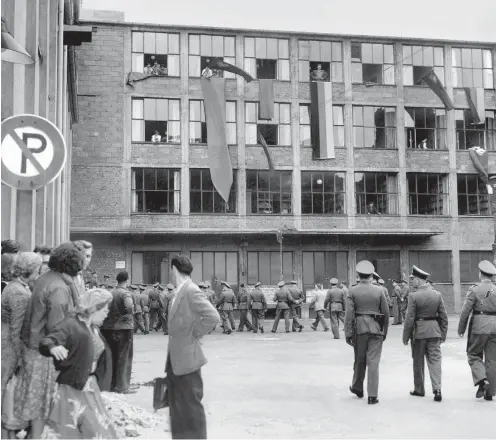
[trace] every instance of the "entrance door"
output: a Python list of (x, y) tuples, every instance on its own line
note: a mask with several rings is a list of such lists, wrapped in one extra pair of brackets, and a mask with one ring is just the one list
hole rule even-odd
[(369, 260), (374, 266), (375, 270), (385, 282), (385, 285), (388, 289), (390, 295), (393, 288), (392, 283), (392, 279), (401, 280), (400, 255), (400, 251), (357, 251), (356, 256), (356, 261)]
[(199, 252), (193, 251), (190, 256), (194, 269), (192, 274), (192, 278), (195, 283), (202, 281), (210, 281), (212, 287), (218, 294), (220, 291), (220, 282), (224, 281), (228, 282), (237, 294), (238, 288), (238, 252)]

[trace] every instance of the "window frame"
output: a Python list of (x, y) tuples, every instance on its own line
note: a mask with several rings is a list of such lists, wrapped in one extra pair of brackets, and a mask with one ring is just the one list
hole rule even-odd
[[(421, 268), (428, 270), (431, 274), (429, 278), (433, 283), (449, 284), (453, 284), (452, 261), (452, 250), (409, 250), (408, 252), (409, 266), (415, 265)], [(448, 274), (442, 274), (437, 264), (433, 263), (432, 255), (435, 255), (439, 257), (438, 261), (444, 261), (448, 260), (449, 264), (444, 265), (448, 270)], [(438, 275), (442, 275), (442, 278), (438, 279)], [(444, 275), (448, 275), (446, 280), (444, 279)], [(423, 259), (420, 258), (422, 255)]]
[[(292, 112), (291, 103), (283, 102), (274, 102), (274, 118), (270, 120), (260, 120), (259, 117), (260, 102), (249, 101), (245, 101), (245, 134), (246, 146), (258, 146), (258, 125), (277, 125), (277, 144), (266, 143), (270, 147), (284, 147), (282, 148), (292, 147), (292, 131), (291, 127), (292, 119)], [(290, 116), (288, 121), (280, 122), (280, 116), (282, 112)], [(257, 122), (250, 121), (252, 111), (248, 108), (255, 104), (255, 116), (253, 119)], [(282, 134), (289, 137), (289, 142), (286, 144), (281, 144)], [(284, 112), (281, 111), (281, 106), (284, 106)], [(252, 126), (256, 126), (253, 130)], [(254, 129), (256, 133), (252, 133)], [(252, 140), (256, 140), (255, 144)]]
[[(205, 139), (205, 142), (192, 142), (192, 124), (196, 124), (200, 123), (201, 132), (203, 133), (203, 126), (205, 129), (205, 136), (207, 136), (207, 130), (204, 107), (204, 99), (190, 99), (188, 102), (189, 107), (188, 118), (188, 141), (189, 145), (200, 146), (204, 146), (208, 144), (208, 138)], [(226, 120), (226, 142), (228, 146), (235, 146), (238, 144), (237, 129), (237, 101), (225, 100)], [(192, 112), (192, 102), (200, 102), (200, 120), (191, 120)], [(228, 107), (234, 105), (234, 121), (228, 120), (231, 113)], [(230, 134), (234, 138), (229, 139)]]
[[(393, 44), (385, 43), (379, 43), (361, 42), (351, 41), (352, 53), (351, 64), (352, 84), (368, 84), (369, 82), (364, 81), (363, 66), (366, 65), (381, 65), (381, 82), (373, 83), (373, 85), (390, 86), (396, 85), (395, 72), (396, 68), (395, 59), (395, 48)], [(373, 62), (368, 63), (363, 62), (364, 45), (370, 45), (372, 60), (373, 61), (375, 56), (378, 56), (384, 60), (379, 64)], [(361, 65), (361, 81), (356, 81), (353, 74), (356, 65)], [(360, 44), (360, 57), (358, 62), (353, 56), (353, 47)], [(383, 80), (385, 79), (384, 72), (393, 68), (391, 77), (393, 82), (387, 83)], [(392, 60), (387, 63), (383, 62), (387, 58), (386, 53), (386, 47), (389, 47), (392, 51)], [(373, 46), (382, 46), (381, 55), (373, 53), (378, 51)]]
[[(289, 170), (277, 170), (272, 173), (264, 170), (248, 169), (246, 171), (246, 197), (253, 197), (253, 193), (249, 184), (250, 174), (255, 172), (256, 182), (256, 186), (255, 190), (256, 198), (256, 204), (251, 203), (251, 212), (247, 211), (247, 215), (271, 215), (289, 216), (293, 215), (293, 202), (292, 198), (293, 194), (292, 186), (293, 182), (293, 173)], [(279, 178), (279, 191), (275, 191), (271, 190), (271, 180), (276, 174)], [(288, 210), (288, 212), (274, 212), (273, 209), (274, 208), (273, 203), (274, 195), (278, 195), (279, 199), (279, 211)], [(261, 173), (268, 183), (268, 190), (260, 190), (260, 179)], [(287, 190), (283, 190), (283, 177), (290, 177), (290, 188)], [(272, 212), (260, 212), (261, 208), (260, 207), (262, 203), (272, 204), (269, 207)], [(289, 202), (289, 208), (282, 208), (285, 203), (287, 207)], [(260, 194), (264, 194), (268, 197), (261, 197)], [(257, 212), (253, 212), (255, 207)], [(251, 191), (251, 195), (247, 193)]]
[[(280, 262), (280, 251), (266, 251), (248, 250), (246, 258), (247, 264), (247, 280), (248, 284), (254, 284), (260, 281), (262, 285), (275, 286), (280, 280), (280, 270), (276, 279), (272, 277), (272, 260), (275, 259)], [(295, 272), (295, 257), (293, 251), (283, 251), (283, 274), (286, 280), (294, 278)], [(270, 279), (270, 283), (268, 284), (263, 281), (263, 276), (261, 277), (260, 269), (261, 265), (260, 260), (260, 254), (268, 254), (268, 264), (262, 260), (262, 267), (268, 267), (268, 272)], [(256, 278), (253, 275), (254, 268), (252, 268), (250, 262), (256, 253), (257, 264), (256, 267)], [(285, 258), (288, 259), (291, 255), (291, 274), (288, 274), (284, 269), (288, 269), (285, 264)], [(257, 281), (253, 281), (257, 278)], [(276, 281), (273, 284), (272, 281)]]
[[(139, 30), (131, 32), (131, 71), (135, 72), (134, 68), (139, 59), (140, 54), (143, 58), (143, 69), (136, 72), (140, 73), (144, 73), (145, 65), (145, 55), (163, 56), (167, 56), (167, 68), (168, 70), (167, 75), (158, 75), (156, 76), (165, 77), (178, 78), (181, 76), (180, 55), (180, 34), (173, 32), (150, 32)], [(157, 50), (157, 35), (165, 36), (167, 47), (166, 53), (157, 52), (153, 53), (149, 52), (145, 52), (145, 34), (153, 34), (155, 41), (155, 50)], [(169, 72), (172, 64), (170, 61), (169, 56), (174, 57), (177, 63), (177, 67), (176, 71), (178, 73), (172, 76)], [(140, 44), (138, 40), (133, 40), (138, 33), (142, 35)], [(175, 48), (169, 54), (169, 46), (176, 46), (177, 42), (177, 52)], [(178, 39), (176, 41), (171, 42), (172, 38)], [(142, 50), (138, 50), (141, 45)], [(164, 44), (163, 40), (161, 44)]]
[[(346, 216), (346, 172), (342, 171), (301, 171), (301, 197), (302, 215), (345, 216)], [(321, 194), (322, 208), (322, 212), (315, 212), (314, 201), (314, 195), (318, 195)], [(333, 212), (325, 212), (326, 196), (328, 197), (332, 196), (334, 209)], [(310, 196), (311, 212), (304, 212), (304, 195)], [(318, 180), (322, 180), (322, 190), (320, 193), (314, 190), (314, 178)], [(325, 182), (332, 177), (334, 191), (325, 191)], [(305, 176), (310, 176), (310, 191), (304, 191), (303, 186)], [(337, 192), (336, 188), (338, 187), (337, 181), (338, 177), (342, 179), (342, 190)], [(341, 203), (342, 209), (342, 213), (337, 213), (336, 210), (337, 203)], [(339, 196), (341, 196), (340, 202), (337, 202)], [(326, 174), (328, 178), (324, 178)]]
[[(177, 168), (133, 167), (131, 170), (131, 215), (158, 215), (181, 215), (181, 170)], [(165, 193), (167, 196), (167, 207), (169, 207), (172, 198), (174, 212), (154, 211), (139, 211), (139, 198), (138, 193), (142, 193), (142, 199), (143, 209), (146, 209), (146, 192)], [(167, 190), (156, 189), (151, 190), (145, 188), (145, 171), (154, 171), (155, 189), (158, 186), (158, 171), (167, 171), (167, 183), (171, 182), (171, 178), (178, 181), (177, 189), (165, 189)], [(142, 189), (137, 189), (137, 171), (141, 171), (142, 175)]]
[[(452, 76), (453, 88), (474, 87), (480, 87), (486, 90), (494, 90), (494, 70), (492, 49), (467, 47), (452, 47)], [(474, 51), (481, 51), (481, 67), (474, 67)], [(482, 82), (481, 86), (474, 85), (474, 71), (481, 71)], [(465, 60), (467, 52), (464, 51), (470, 51), (470, 62), (466, 62)], [(471, 84), (466, 84), (465, 77), (467, 77), (470, 76), (471, 80)], [(486, 62), (485, 58), (485, 54), (488, 54), (489, 58), (489, 62)], [(485, 86), (487, 82), (490, 86)]]
[[(478, 263), (483, 260), (493, 261), (493, 251), (489, 250), (488, 251), (476, 250), (460, 250), (459, 254), (460, 262), (460, 280), (461, 284), (471, 284), (478, 283), (478, 276), (479, 274)], [(473, 261), (475, 261), (475, 264), (469, 264)], [(469, 258), (465, 258), (466, 255)]]
[[(478, 125), (473, 125), (474, 128), (467, 128), (467, 120), (473, 119), (473, 117), (470, 109), (455, 109), (455, 122), (456, 144), (456, 150), (465, 151), (472, 147), (467, 142), (468, 137), (467, 134), (471, 134), (478, 133), (479, 142), (475, 146), (480, 146), (488, 151), (496, 151), (496, 110), (488, 109), (490, 110), (485, 109), (484, 128), (476, 128), (482, 126), (482, 124)], [(460, 140), (460, 133), (463, 132), (464, 148), (460, 148), (461, 143)], [(463, 128), (459, 128), (459, 122), (463, 121)], [(482, 133), (484, 142), (482, 146), (480, 140)], [(459, 117), (460, 112), (463, 112), (463, 119)], [(492, 119), (492, 127), (489, 127), (489, 121)], [(488, 113), (492, 114), (492, 118), (488, 116)]]
[[(407, 172), (407, 189), (409, 216), (441, 216), (445, 217), (450, 215), (449, 202), (449, 182), (447, 174), (437, 173), (429, 173)], [(441, 207), (442, 213), (435, 212), (431, 214), (427, 213), (419, 213), (419, 196), (424, 197), (437, 195), (437, 196), (436, 203), (436, 211), (440, 205)], [(418, 193), (418, 187), (419, 185), (418, 180), (418, 176), (425, 176), (427, 179), (427, 192)], [(430, 192), (430, 187), (429, 180), (435, 177), (437, 181), (438, 192), (434, 193)], [(409, 176), (415, 176), (415, 193), (410, 193), (410, 183)], [(413, 213), (412, 197), (416, 198), (417, 213)], [(443, 191), (438, 190), (441, 182)]]
[[(444, 48), (441, 46), (417, 45), (412, 45), (402, 44), (403, 78), (404, 87), (429, 87), (424, 81), (415, 82), (414, 69), (416, 67), (425, 67), (432, 68), (432, 69), (443, 85), (444, 84), (445, 72), (444, 60), (445, 60)], [(432, 49), (432, 64), (428, 64), (428, 59), (426, 62), (426, 49), (428, 50)], [(411, 67), (412, 84), (407, 84), (407, 69)], [(441, 50), (441, 56), (442, 62), (440, 65), (437, 59), (440, 55), (435, 52)], [(417, 58), (422, 58), (421, 64), (417, 64)]]
[[(197, 215), (237, 215), (238, 211), (237, 182), (237, 170), (233, 168), (233, 183), (231, 189), (227, 205), (215, 188), (212, 181), (209, 168), (195, 168), (189, 168), (189, 173), (190, 183), (189, 187), (190, 199), (190, 214)], [(211, 194), (212, 206), (212, 211), (206, 211), (204, 205), (204, 194)], [(200, 171), (199, 181), (201, 186), (200, 189), (194, 189), (192, 184), (193, 178), (192, 173)], [(192, 201), (194, 200), (193, 193), (200, 193), (200, 211), (194, 210)], [(208, 178), (212, 188), (205, 189), (203, 188), (204, 178), (204, 173), (208, 173)], [(217, 199), (219, 199), (224, 208), (222, 212), (216, 212), (215, 209)], [(228, 212), (226, 206), (228, 207), (232, 203), (234, 209), (233, 211)]]
[[(491, 216), (491, 206), (490, 199), (484, 182), (480, 178), (479, 174), (457, 174), (457, 186), (458, 208), (458, 216), (467, 216), (471, 217), (480, 216)], [(460, 198), (464, 197), (468, 212), (471, 205), (470, 199), (475, 197), (477, 206), (477, 213), (461, 213), (461, 209)], [(471, 178), (477, 180), (476, 190), (477, 188), (476, 194), (470, 193), (468, 192), (469, 184), (468, 179)], [(487, 206), (487, 213), (481, 213), (481, 205), (483, 202), (483, 198), (486, 198), (485, 202)], [(465, 192), (460, 192), (460, 179), (464, 179)], [(481, 192), (481, 188), (483, 188), (483, 192)]]
[[(301, 83), (308, 83), (313, 81), (310, 78), (310, 63), (325, 63), (329, 64), (328, 79), (324, 82), (340, 83), (344, 83), (344, 78), (343, 45), (343, 41), (317, 40), (298, 39), (298, 81)], [(303, 67), (304, 63), (308, 63), (308, 79), (303, 78)], [(317, 51), (320, 58), (323, 56), (329, 59), (316, 59)], [(305, 44), (308, 44), (308, 49), (303, 48)], [(339, 44), (339, 49), (334, 46)], [(335, 78), (340, 76), (340, 80)], [(338, 69), (337, 65), (341, 66)]]
[[(379, 106), (357, 105), (352, 105), (352, 112), (353, 136), (353, 149), (360, 149), (385, 150), (398, 150), (396, 139), (397, 137), (397, 108), (393, 106)], [(362, 130), (362, 144), (365, 145), (366, 141), (366, 132), (373, 129), (374, 131), (374, 147), (361, 146), (357, 146), (357, 131), (361, 128)], [(373, 109), (374, 119), (374, 126), (372, 127), (364, 125), (365, 123), (365, 115), (366, 109), (371, 109)], [(375, 122), (375, 114), (379, 109), (384, 109), (384, 127), (377, 126)], [(384, 148), (380, 147), (376, 147), (377, 133), (381, 128), (384, 133)], [(394, 111), (394, 125), (386, 125), (386, 119), (387, 112), (392, 110)], [(355, 123), (355, 109), (358, 113), (359, 108), (361, 112), (360, 120), (361, 119), (363, 125), (359, 125)], [(388, 139), (393, 139), (394, 147), (388, 147)], [(387, 134), (392, 131), (393, 134)]]
[[(249, 73), (255, 80), (258, 80), (257, 64), (257, 60), (261, 60), (265, 59), (272, 60), (276, 60), (276, 78), (273, 78), (274, 81), (291, 82), (291, 77), (289, 43), (289, 38), (278, 38), (258, 37), (244, 36), (244, 42), (243, 65), (245, 71)], [(269, 52), (274, 55), (277, 51), (277, 58), (267, 56)]]
[[(312, 148), (311, 129), (311, 104), (307, 103), (299, 103), (299, 126), (300, 148)], [(333, 105), (333, 128), (334, 148), (346, 148), (345, 144), (344, 127), (344, 105)], [(308, 124), (304, 119), (304, 114), (308, 114)], [(305, 144), (306, 133), (308, 133), (308, 139), (309, 143)], [(302, 108), (307, 108), (306, 113), (302, 111)], [(336, 113), (339, 109), (339, 114)]]
[[(226, 62), (236, 65), (236, 37), (231, 35), (188, 34), (188, 78), (201, 78), (202, 74), (202, 58), (221, 58)], [(236, 75), (234, 73), (223, 71), (216, 71), (214, 76), (218, 77), (222, 77), (226, 79), (236, 79)], [(196, 62), (200, 62), (199, 75), (192, 75), (192, 67)], [(192, 46), (195, 45), (194, 39), (198, 39), (198, 50), (192, 49)], [(222, 39), (222, 51), (218, 50), (219, 41), (214, 40)], [(211, 39), (208, 44), (207, 39)], [(225, 42), (229, 40), (229, 44)], [(198, 61), (194, 59), (199, 58)]]
[[(399, 216), (399, 211), (398, 200), (399, 196), (398, 183), (398, 173), (392, 172), (380, 172), (356, 171), (354, 174), (355, 183), (354, 187), (356, 203), (356, 216), (364, 216), (373, 215), (384, 216), (382, 215), (391, 216)], [(364, 207), (364, 211), (367, 211), (368, 201), (371, 198), (379, 199), (377, 198), (385, 195), (387, 196), (385, 200), (388, 206), (387, 213), (383, 214), (381, 211), (379, 214), (373, 213), (361, 212), (361, 204), (358, 200), (359, 197), (364, 197), (365, 201)], [(371, 192), (367, 191), (366, 183), (367, 179), (364, 177), (374, 175), (374, 184), (375, 188), (378, 188), (378, 177), (382, 176), (386, 176), (386, 192), (377, 192), (379, 191)], [(394, 178), (394, 182), (395, 192), (389, 192), (387, 187), (388, 185), (388, 178)], [(363, 192), (358, 190), (357, 187), (360, 181), (357, 179), (358, 175), (363, 175), (364, 188)], [(393, 203), (393, 210), (389, 209), (389, 204)], [(379, 209), (379, 202), (375, 207), (378, 212)]]
[[(437, 126), (437, 116), (443, 116), (442, 114), (438, 115), (437, 111), (444, 112), (445, 121), (445, 125), (447, 125), (447, 112), (444, 108), (426, 107), (404, 107), (406, 121), (407, 116), (413, 120), (414, 126), (416, 119), (416, 113), (423, 110), (423, 119), (425, 122), (425, 127), (410, 127), (405, 124), (405, 142), (407, 150), (411, 150), (422, 149), (422, 151), (448, 151), (447, 136), (447, 127), (427, 127), (427, 110), (434, 110), (435, 121)], [(434, 132), (435, 147), (437, 147), (439, 134), (444, 133), (445, 144), (445, 148), (428, 148), (424, 149), (419, 147), (420, 144), (417, 141), (417, 130), (429, 130)], [(413, 130), (413, 139), (415, 146), (411, 148), (408, 134), (409, 130)], [(413, 110), (414, 114), (413, 119), (408, 110)]]

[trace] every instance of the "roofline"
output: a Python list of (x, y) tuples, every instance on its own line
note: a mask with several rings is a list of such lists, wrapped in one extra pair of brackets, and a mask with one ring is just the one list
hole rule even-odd
[(206, 26), (167, 25), (163, 25), (154, 23), (144, 23), (106, 20), (80, 20), (80, 24), (97, 25), (110, 25), (114, 26), (162, 29), (172, 29), (180, 31), (201, 31), (231, 33), (239, 33), (280, 36), (284, 35), (310, 37), (324, 37), (328, 39), (341, 39), (343, 38), (361, 40), (385, 40), (397, 42), (403, 42), (436, 43), (465, 44), (485, 46), (496, 46), (496, 41), (491, 42), (481, 41), (421, 38), (415, 37), (379, 36), (369, 35), (316, 33), (304, 31), (294, 31), (272, 30), (241, 28), (216, 27)]

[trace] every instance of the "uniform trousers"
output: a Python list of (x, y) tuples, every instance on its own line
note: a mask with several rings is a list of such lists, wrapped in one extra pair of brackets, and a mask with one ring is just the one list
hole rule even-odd
[(224, 333), (235, 329), (235, 323), (234, 319), (233, 312), (232, 310), (220, 310), (220, 314), (222, 321), (222, 328), (224, 329)]
[(102, 329), (101, 332), (108, 344), (112, 354), (112, 376), (111, 391), (122, 392), (129, 389), (131, 378), (133, 355), (133, 330), (122, 330)]
[(272, 331), (276, 333), (278, 325), (280, 319), (283, 314), (284, 316), (285, 324), (285, 328), (286, 332), (290, 332), (290, 318), (289, 320), (290, 314), (290, 310), (289, 308), (287, 309), (276, 309), (276, 314), (273, 326)]
[(167, 380), (167, 389), (169, 406), (171, 433), (172, 439), (207, 439), (207, 434), (206, 417), (204, 408), (201, 402), (203, 395), (203, 383), (201, 375), (201, 369), (185, 375), (178, 376), (174, 374), (169, 359), (166, 366)]
[(397, 298), (393, 298), (392, 303), (393, 301), (393, 313), (394, 319), (393, 323), (396, 324), (401, 324), (402, 322), (402, 316), (400, 308), (401, 304), (399, 302)]
[(160, 309), (158, 319), (158, 325), (154, 328), (158, 331), (161, 327), (164, 333), (164, 334), (168, 334), (168, 317), (167, 312)]
[(149, 327), (151, 329), (155, 329), (156, 326), (159, 321), (159, 309), (157, 308), (152, 308), (151, 310), (150, 308), (149, 317), (150, 318)]
[(251, 310), (252, 318), (252, 324), (254, 333), (257, 333), (259, 329), (263, 329), (264, 324), (264, 320), (265, 314), (263, 309), (253, 309)]
[(136, 333), (138, 329), (142, 331), (142, 333), (145, 333), (145, 329), (143, 317), (143, 313), (139, 312), (134, 314), (134, 333)]
[(406, 313), (408, 304), (408, 297), (407, 297), (401, 302), (400, 307), (400, 312), (402, 321), (405, 321), (406, 317)]
[(354, 347), (355, 356), (352, 389), (363, 393), (363, 382), (367, 371), (367, 392), (369, 397), (378, 397), (379, 373), (379, 365), (381, 357), (383, 342), (383, 336), (378, 334), (367, 333), (356, 336)]
[(345, 312), (343, 311), (331, 311), (330, 314), (330, 319), (331, 327), (333, 334), (334, 338), (338, 339), (340, 338), (339, 329), (339, 321), (340, 321), (344, 323), (344, 318)]
[[(474, 385), (476, 385), (482, 380), (487, 379), (493, 396), (496, 396), (496, 334), (471, 334), (469, 338), (468, 348), (467, 350), (468, 362), (471, 368)], [(481, 353), (483, 353), (483, 357), (482, 359)]]
[(238, 331), (243, 331), (245, 326), (247, 326), (246, 327), (248, 331), (252, 331), (253, 329), (252, 323), (249, 321), (248, 316), (248, 310), (246, 309), (241, 309), (240, 312), (240, 320), (238, 328)]
[(318, 309), (316, 318), (312, 326), (313, 329), (316, 330), (320, 322), (324, 328), (324, 329), (328, 330), (329, 328), (325, 320), (324, 315), (325, 311), (323, 310), (319, 310)]
[(295, 331), (299, 328), (303, 326), (301, 324), (299, 321), (299, 317), (301, 314), (301, 306), (295, 306), (291, 308), (292, 330)]
[(414, 340), (412, 349), (413, 361), (414, 384), (414, 388), (417, 393), (424, 395), (425, 391), (424, 385), (425, 377), (424, 373), (425, 363), (424, 359), (426, 360), (429, 372), (433, 392), (436, 390), (441, 390), (442, 380), (442, 359), (440, 338), (428, 338), (426, 339), (418, 339)]
[(143, 312), (143, 317), (144, 325), (146, 332), (149, 332), (150, 328), (150, 313), (148, 312)]

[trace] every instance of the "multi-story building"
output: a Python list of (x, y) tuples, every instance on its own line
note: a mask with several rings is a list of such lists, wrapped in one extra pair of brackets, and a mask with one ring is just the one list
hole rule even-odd
[[(194, 263), (194, 280), (225, 279), (235, 285), (240, 283), (274, 285), (281, 279), (294, 279), (306, 289), (333, 276), (354, 283), (356, 261), (369, 258), (385, 280), (407, 277), (413, 263), (430, 272), (437, 289), (443, 292), (449, 311), (459, 310), (466, 286), (477, 279), (476, 261), (492, 258), (494, 227), (489, 197), (466, 151), (474, 145), (488, 149), (491, 167), (496, 163), (495, 86), (496, 44), (272, 32), (207, 28), (188, 28), (116, 22), (86, 23), (97, 25), (92, 44), (77, 50), (82, 64), (79, 74), (80, 124), (75, 128), (72, 167), (72, 238), (85, 238), (96, 245), (93, 266), (101, 273), (113, 273), (126, 266), (134, 283), (168, 282), (170, 256), (178, 251), (190, 255)], [(259, 78), (274, 78), (274, 120), (258, 120), (259, 81), (247, 82), (241, 77), (225, 73), (227, 142), (234, 171), (234, 182), (229, 200), (226, 204), (213, 187), (207, 160), (206, 130), (200, 74), (210, 57), (221, 57)], [(313, 160), (310, 132), (310, 73), (319, 63), (332, 83), (335, 159)], [(485, 88), (485, 124), (474, 125), (463, 87)], [(437, 95), (418, 80), (430, 69), (436, 71), (456, 107), (448, 112)], [(156, 62), (168, 69), (159, 75), (127, 84), (129, 72), (143, 72)], [(276, 170), (270, 174), (262, 148), (257, 145), (257, 128), (265, 135)], [(151, 142), (156, 130), (161, 137), (160, 142)], [(277, 241), (277, 232), (282, 231), (282, 245)]]

